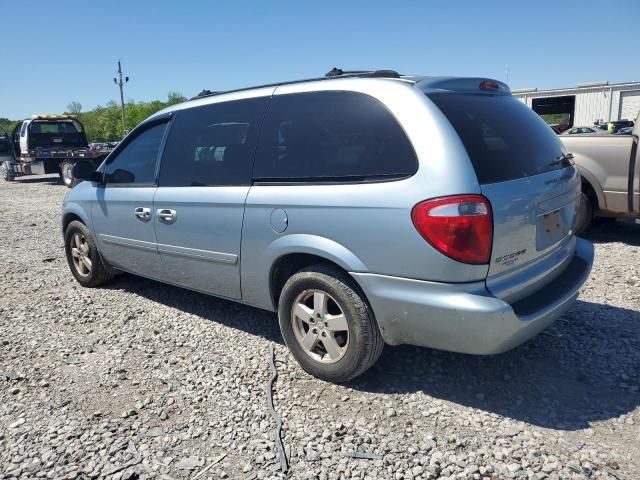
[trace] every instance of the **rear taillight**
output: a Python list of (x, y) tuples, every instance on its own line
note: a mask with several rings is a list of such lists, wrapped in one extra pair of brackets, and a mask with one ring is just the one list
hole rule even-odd
[(412, 209), (412, 220), (419, 233), (436, 249), (451, 258), (461, 262), (473, 264), (484, 264), (489, 263), (492, 243), (492, 215), (490, 203), (486, 198), (480, 195), (458, 195), (427, 200), (418, 204)]

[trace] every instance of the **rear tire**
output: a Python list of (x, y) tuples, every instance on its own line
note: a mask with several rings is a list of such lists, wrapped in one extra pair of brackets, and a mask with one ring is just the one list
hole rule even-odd
[(575, 234), (579, 235), (585, 232), (591, 222), (593, 218), (594, 207), (592, 202), (590, 198), (582, 191), (580, 198), (580, 204), (578, 208), (575, 222), (574, 227)]
[(69, 161), (63, 161), (61, 165), (59, 174), (63, 184), (69, 188), (73, 188), (77, 183), (79, 183), (77, 179), (73, 176), (72, 172), (74, 163)]
[(82, 222), (75, 220), (70, 223), (65, 232), (65, 249), (67, 261), (70, 269), (75, 278), (82, 286), (91, 288), (96, 287), (110, 280), (115, 275), (107, 269), (103, 263), (94, 240), (89, 230)]
[(284, 286), (279, 300), (278, 313), (281, 331), (286, 344), (294, 357), (305, 371), (322, 380), (333, 382), (345, 382), (363, 373), (375, 363), (381, 354), (384, 347), (384, 343), (377, 323), (367, 303), (348, 276), (338, 269), (327, 265), (316, 265), (302, 270), (291, 276)]

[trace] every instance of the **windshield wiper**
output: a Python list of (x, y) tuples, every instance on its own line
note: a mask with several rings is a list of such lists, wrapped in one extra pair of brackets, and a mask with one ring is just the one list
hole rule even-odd
[(559, 156), (553, 161), (548, 164), (551, 165), (551, 166), (567, 162), (569, 165), (573, 165), (574, 163), (573, 161), (574, 155), (571, 153), (564, 154), (564, 153)]

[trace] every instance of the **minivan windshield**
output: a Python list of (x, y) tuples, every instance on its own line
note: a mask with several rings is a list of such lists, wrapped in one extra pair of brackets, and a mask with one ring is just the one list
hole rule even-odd
[(480, 184), (497, 183), (540, 174), (563, 168), (569, 165), (563, 154), (563, 145), (554, 133), (538, 115), (520, 101), (509, 95), (498, 95), (458, 93), (435, 93), (427, 95), (445, 115), (460, 137), (472, 162)]

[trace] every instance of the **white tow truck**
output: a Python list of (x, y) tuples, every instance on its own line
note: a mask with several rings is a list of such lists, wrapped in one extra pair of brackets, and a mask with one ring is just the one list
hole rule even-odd
[(64, 184), (70, 188), (77, 183), (72, 174), (73, 165), (80, 160), (90, 161), (96, 169), (108, 154), (109, 150), (96, 150), (89, 147), (83, 125), (74, 115), (34, 115), (30, 118), (18, 124), (10, 134), (0, 127), (0, 174), (5, 181), (12, 181), (18, 177), (28, 175), (59, 174)]

